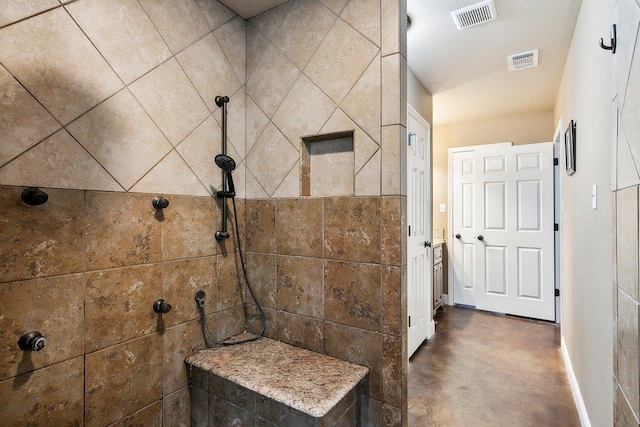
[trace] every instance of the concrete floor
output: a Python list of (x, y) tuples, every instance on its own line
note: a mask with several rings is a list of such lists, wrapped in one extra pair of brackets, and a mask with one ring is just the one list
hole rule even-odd
[(437, 327), (435, 336), (420, 347), (410, 360), (408, 382), (409, 427), (436, 426), (579, 426), (580, 422), (569, 386), (560, 349), (560, 330), (557, 324), (488, 313), (464, 308), (448, 306), (436, 316)]

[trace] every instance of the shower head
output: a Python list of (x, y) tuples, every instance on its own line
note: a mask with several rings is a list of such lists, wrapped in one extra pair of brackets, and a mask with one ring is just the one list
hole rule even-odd
[(217, 166), (221, 168), (224, 171), (229, 173), (235, 169), (236, 168), (236, 164), (234, 160), (229, 156), (225, 154), (218, 154), (215, 158), (215, 162)]

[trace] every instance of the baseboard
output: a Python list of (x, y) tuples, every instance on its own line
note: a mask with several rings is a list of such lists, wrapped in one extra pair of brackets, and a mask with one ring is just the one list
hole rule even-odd
[(448, 294), (443, 294), (443, 305), (450, 305), (449, 302), (449, 298)]
[(582, 427), (592, 427), (589, 419), (584, 401), (581, 394), (578, 382), (573, 369), (564, 338), (562, 335), (561, 340), (561, 349), (566, 371), (568, 376), (570, 386), (574, 399), (581, 423)]

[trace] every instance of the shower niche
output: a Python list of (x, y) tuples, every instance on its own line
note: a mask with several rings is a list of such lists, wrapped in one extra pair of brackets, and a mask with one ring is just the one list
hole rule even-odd
[(355, 186), (354, 158), (354, 145), (353, 130), (335, 133), (303, 137), (301, 145), (301, 168), (300, 172), (301, 186), (301, 196), (321, 197), (353, 195)]

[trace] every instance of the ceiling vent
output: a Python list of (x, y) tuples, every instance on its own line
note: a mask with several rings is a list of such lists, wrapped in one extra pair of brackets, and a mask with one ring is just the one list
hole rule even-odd
[(521, 70), (525, 68), (533, 67), (538, 65), (538, 49), (533, 50), (512, 55), (508, 56), (508, 61), (509, 71)]
[(484, 23), (495, 19), (497, 15), (493, 0), (485, 0), (478, 3), (451, 12), (451, 14), (458, 30), (464, 29)]

